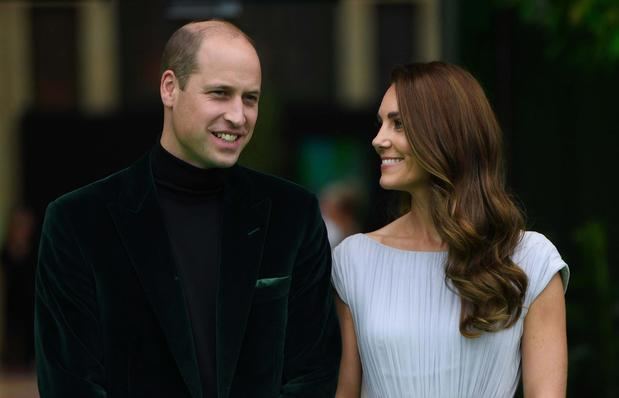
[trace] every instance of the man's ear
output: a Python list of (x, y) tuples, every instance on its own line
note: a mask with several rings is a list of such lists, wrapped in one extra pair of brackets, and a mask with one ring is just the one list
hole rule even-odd
[(177, 92), (180, 88), (178, 85), (178, 80), (172, 70), (165, 70), (161, 76), (160, 89), (160, 93), (163, 105), (167, 107), (173, 107), (176, 98)]

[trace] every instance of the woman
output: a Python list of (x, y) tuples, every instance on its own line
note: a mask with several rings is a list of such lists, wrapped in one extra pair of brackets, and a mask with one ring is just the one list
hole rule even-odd
[(337, 397), (401, 398), (406, 397), (512, 397), (517, 389), (521, 369), (525, 397), (564, 397), (566, 392), (567, 362), (564, 292), (570, 271), (550, 241), (540, 234), (524, 231), (523, 216), (505, 190), (503, 174), (501, 132), (483, 90), (470, 74), (457, 66), (433, 62), (399, 67), (393, 71), (391, 85), (385, 94), (378, 112), (379, 130), (372, 143), (381, 159), (380, 185), (385, 189), (403, 191), (409, 195), (410, 208), (398, 219), (374, 232), (354, 235), (345, 240), (334, 250), (333, 281), (338, 297), (336, 301), (343, 342)]

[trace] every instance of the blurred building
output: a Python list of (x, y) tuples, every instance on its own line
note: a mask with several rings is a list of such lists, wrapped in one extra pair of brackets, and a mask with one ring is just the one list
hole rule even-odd
[[(382, 194), (377, 186), (378, 161), (370, 145), (375, 129), (375, 114), (393, 64), (438, 59), (459, 63), (472, 71), (486, 89), (505, 132), (510, 184), (527, 209), (530, 227), (549, 235), (571, 267), (573, 278), (567, 298), (570, 329), (570, 380), (572, 390), (587, 396), (617, 396), (619, 383), (614, 375), (619, 369), (619, 343), (614, 332), (619, 326), (619, 295), (616, 291), (618, 254), (611, 250), (619, 232), (614, 163), (619, 136), (616, 117), (619, 47), (619, 6), (609, 1), (466, 0), (107, 0), (1, 0), (0, 5), (0, 76), (4, 77), (0, 98), (0, 232), (5, 230), (12, 205), (27, 202), (41, 216), (47, 203), (58, 195), (99, 178), (131, 163), (151, 147), (160, 134), (162, 115), (159, 97), (159, 57), (169, 35), (186, 21), (214, 17), (230, 19), (254, 38), (263, 65), (263, 93), (255, 136), (240, 160), (245, 164), (295, 180), (317, 193), (336, 180), (366, 181), (369, 209), (361, 229), (372, 229), (384, 220)], [(608, 39), (610, 51), (603, 52), (600, 37)]]
[[(158, 95), (159, 59), (165, 41), (172, 31), (189, 20), (216, 17), (231, 19), (255, 38), (264, 67), (264, 95), (257, 133), (243, 161), (261, 169), (278, 173), (287, 170), (288, 177), (295, 178), (295, 156), (288, 143), (303, 144), (301, 135), (309, 133), (285, 115), (311, 119), (314, 109), (320, 109), (332, 116), (339, 111), (372, 111), (382, 92), (391, 66), (396, 63), (440, 58), (442, 49), (439, 0), (391, 1), (387, 0), (259, 1), (216, 1), (164, 0), (123, 2), (110, 0), (55, 1), (37, 0), (0, 2), (0, 69), (8, 84), (0, 95), (0, 225), (5, 222), (7, 209), (15, 202), (24, 199), (32, 202), (39, 211), (52, 197), (104, 175), (129, 162), (150, 146), (159, 132), (160, 104)], [(363, 131), (338, 131), (327, 124), (314, 131), (317, 135), (339, 133), (365, 140), (371, 124)]]
[(243, 163), (296, 180), (318, 193), (328, 182), (358, 174), (371, 179), (373, 171), (363, 166), (371, 151), (369, 141), (373, 133), (375, 106), (384, 90), (390, 68), (394, 63), (438, 59), (448, 46), (444, 37), (448, 33), (440, 23), (453, 7), (454, 1), (424, 0), (321, 0), (317, 1), (245, 0), (141, 0), (127, 1), (105, 0), (10, 0), (0, 2), (0, 72), (5, 82), (0, 98), (0, 231), (4, 230), (10, 207), (19, 202), (29, 203), (37, 214), (42, 214), (48, 202), (59, 195), (122, 168), (148, 150), (160, 134), (161, 108), (159, 97), (159, 58), (166, 40), (177, 27), (191, 20), (218, 17), (234, 21), (254, 39), (263, 64), (263, 95), (258, 125), (252, 142), (242, 159)]

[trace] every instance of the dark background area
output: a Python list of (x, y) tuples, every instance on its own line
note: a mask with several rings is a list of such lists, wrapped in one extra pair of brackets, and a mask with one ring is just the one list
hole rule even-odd
[[(118, 34), (120, 102), (116, 111), (96, 115), (84, 113), (79, 106), (77, 11), (70, 1), (61, 6), (42, 7), (43, 2), (31, 2), (33, 103), (20, 118), (19, 133), (22, 190), (18, 195), (41, 215), (47, 203), (57, 196), (129, 165), (152, 146), (161, 131), (162, 112), (158, 92), (160, 53), (169, 35), (184, 22), (226, 12), (225, 4), (241, 8), (227, 17), (254, 38), (263, 63), (263, 95), (255, 136), (243, 156), (241, 163), (294, 180), (317, 193), (331, 180), (354, 177), (363, 182), (371, 210), (362, 222), (366, 231), (386, 223), (388, 195), (378, 189), (378, 160), (369, 144), (376, 131), (375, 114), (393, 64), (422, 60), (413, 24), (419, 9), (415, 1), (376, 2), (372, 16), (375, 23), (375, 76), (368, 80), (376, 96), (364, 105), (352, 107), (338, 99), (337, 54), (335, 39), (338, 1), (209, 1), (118, 1), (115, 10)], [(617, 239), (619, 220), (616, 198), (619, 123), (617, 93), (619, 86), (619, 6), (613, 1), (524, 1), (439, 0), (442, 59), (467, 67), (484, 86), (504, 130), (511, 188), (528, 213), (528, 227), (546, 235), (557, 247), (571, 269), (572, 277), (567, 294), (570, 360), (568, 396), (619, 397), (619, 305)], [(198, 12), (188, 7), (200, 3), (213, 5)]]

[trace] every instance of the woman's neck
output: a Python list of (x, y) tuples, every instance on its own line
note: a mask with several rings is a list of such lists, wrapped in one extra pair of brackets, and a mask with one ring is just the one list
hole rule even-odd
[(375, 239), (388, 246), (406, 250), (431, 251), (444, 251), (448, 249), (439, 234), (432, 219), (431, 209), (429, 196), (422, 193), (416, 192), (412, 195), (411, 210), (389, 224), (378, 230), (367, 234)]
[(402, 235), (409, 237), (412, 241), (420, 243), (418, 245), (433, 247), (440, 249), (444, 249), (444, 243), (436, 228), (432, 215), (431, 203), (429, 190), (425, 189), (420, 189), (411, 193), (411, 204), (409, 212), (404, 215), (401, 219), (402, 221), (400, 226)]

